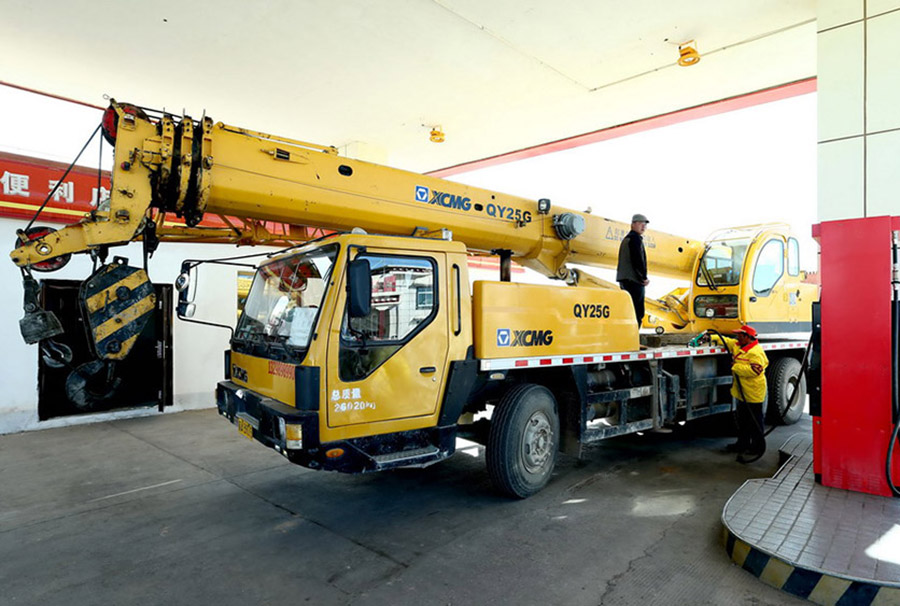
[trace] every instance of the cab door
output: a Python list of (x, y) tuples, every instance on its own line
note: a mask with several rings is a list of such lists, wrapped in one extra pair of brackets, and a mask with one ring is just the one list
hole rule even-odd
[(788, 318), (788, 307), (787, 294), (784, 284), (786, 246), (784, 238), (776, 236), (767, 238), (758, 249), (751, 272), (749, 285), (745, 286), (744, 300), (747, 313), (745, 321), (753, 325), (759, 332), (776, 332), (783, 328)]
[[(446, 260), (443, 254), (426, 255), (386, 253), (371, 248), (355, 257), (369, 261), (372, 289), (370, 314), (363, 318), (348, 318), (345, 277), (341, 281), (337, 308), (329, 332), (327, 371), (327, 425), (333, 428), (380, 422), (387, 423), (374, 433), (413, 429), (433, 424), (431, 417), (436, 414), (445, 379), (449, 344), (447, 294), (439, 286), (446, 271)], [(373, 433), (367, 428), (359, 434)]]

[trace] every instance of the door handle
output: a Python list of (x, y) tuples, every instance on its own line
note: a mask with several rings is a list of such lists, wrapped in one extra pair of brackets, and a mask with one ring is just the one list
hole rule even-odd
[(752, 296), (748, 298), (750, 302), (756, 302), (758, 297)]
[(428, 366), (426, 367), (421, 367), (418, 371), (423, 374), (428, 374), (436, 372), (436, 367), (432, 366)]

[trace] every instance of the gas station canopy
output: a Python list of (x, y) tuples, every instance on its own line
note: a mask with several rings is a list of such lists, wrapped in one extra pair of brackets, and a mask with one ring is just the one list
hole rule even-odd
[[(377, 2), (320, 0), (244, 2), (77, 0), (52, 6), (18, 0), (4, 0), (0, 28), (0, 72), (7, 83), (103, 107), (105, 95), (141, 105), (199, 117), (203, 113), (228, 123), (322, 144), (374, 150), (380, 161), (415, 171), (434, 170), (808, 78), (816, 74), (816, 17), (814, 0), (754, 0), (746, 2), (644, 0), (631, 3), (585, 0), (550, 3), (537, 0), (416, 0)], [(685, 66), (678, 65), (680, 47), (696, 49), (701, 60)], [(445, 133), (442, 144), (429, 140), (434, 129)]]

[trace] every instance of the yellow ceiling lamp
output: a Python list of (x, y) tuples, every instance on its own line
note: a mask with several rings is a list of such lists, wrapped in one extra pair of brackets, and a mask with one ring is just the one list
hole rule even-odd
[(684, 43), (680, 44), (678, 48), (679, 52), (678, 65), (683, 66), (692, 66), (699, 62), (701, 57), (697, 49), (697, 44), (693, 39)]
[(440, 125), (431, 128), (430, 135), (430, 141), (436, 143), (441, 143), (445, 141), (445, 134), (442, 130)]

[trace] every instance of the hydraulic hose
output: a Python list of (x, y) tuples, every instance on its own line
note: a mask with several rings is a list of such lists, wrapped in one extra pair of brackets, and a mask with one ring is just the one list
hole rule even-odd
[[(796, 378), (796, 383), (783, 412), (779, 415), (783, 425), (787, 415), (798, 402), (797, 396), (799, 393), (800, 381), (803, 380), (808, 371), (811, 356), (814, 342), (814, 337), (812, 333), (805, 349), (803, 357), (801, 361), (801, 366)], [(772, 431), (775, 426), (773, 426), (766, 435)]]
[(886, 480), (891, 491), (895, 497), (900, 497), (900, 489), (894, 484), (892, 474), (892, 464), (894, 448), (900, 434), (900, 232), (892, 232), (892, 239), (892, 326), (892, 421), (894, 425), (889, 444), (885, 465)]

